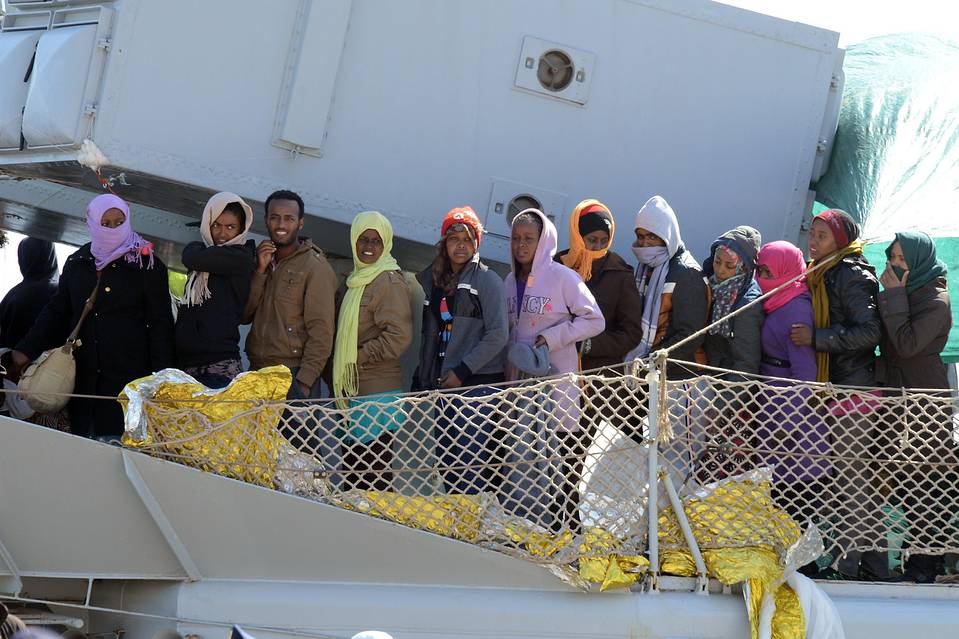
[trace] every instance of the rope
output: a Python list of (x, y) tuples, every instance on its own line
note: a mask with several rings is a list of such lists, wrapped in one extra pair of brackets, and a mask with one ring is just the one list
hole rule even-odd
[[(756, 299), (729, 313), (722, 318), (708, 325), (665, 349), (668, 354), (705, 335), (709, 330), (755, 306), (771, 296), (787, 288), (797, 281), (805, 278), (811, 273), (821, 269), (839, 259), (839, 252), (835, 252), (818, 264), (809, 268), (804, 272)], [(864, 245), (876, 242), (876, 238), (862, 241)]]
[[(215, 395), (163, 401), (144, 399), (135, 449), (157, 457), (520, 556), (564, 574), (578, 558), (644, 553), (647, 519), (659, 516), (658, 503), (647, 514), (648, 456), (652, 429), (645, 422), (651, 401), (658, 408), (657, 471), (682, 480), (688, 496), (729, 485), (739, 514), (728, 520), (733, 502), (700, 501), (688, 514), (695, 530), (721, 530), (721, 542), (733, 547), (782, 542), (768, 528), (793, 519), (817, 521), (828, 544), (840, 547), (834, 554), (893, 545), (890, 525), (905, 528), (911, 553), (959, 548), (959, 456), (950, 436), (958, 429), (952, 391), (860, 388), (768, 377), (673, 360), (661, 349), (646, 360), (590, 372), (501, 385), (474, 397), (468, 389), (408, 393), (388, 402), (365, 401), (343, 410), (328, 401), (220, 400)], [(669, 380), (666, 371), (676, 364), (696, 374), (689, 379)], [(653, 396), (643, 376), (651, 367), (658, 373), (658, 394)], [(604, 535), (610, 546), (589, 547), (588, 534)], [(742, 501), (757, 490), (766, 492), (761, 501)], [(773, 467), (760, 481), (757, 468)]]

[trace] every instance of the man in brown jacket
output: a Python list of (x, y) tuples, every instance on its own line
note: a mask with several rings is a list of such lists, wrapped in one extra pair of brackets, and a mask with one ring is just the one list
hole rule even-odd
[(242, 323), (253, 323), (245, 345), (252, 369), (273, 365), (286, 365), (293, 371), (294, 379), (289, 396), (296, 398), (320, 398), (320, 376), (332, 351), (334, 341), (336, 275), (321, 250), (308, 239), (297, 237), (304, 224), (304, 203), (298, 194), (283, 190), (272, 193), (266, 200), (266, 226), (271, 240), (262, 241), (257, 249), (257, 263)]

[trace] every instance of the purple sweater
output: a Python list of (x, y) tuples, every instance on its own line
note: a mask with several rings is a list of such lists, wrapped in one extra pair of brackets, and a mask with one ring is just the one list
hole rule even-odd
[[(757, 420), (756, 447), (770, 451), (759, 454), (763, 463), (774, 466), (774, 477), (777, 482), (808, 482), (830, 471), (829, 462), (824, 459), (802, 458), (776, 453), (783, 452), (823, 455), (829, 454), (828, 431), (822, 422), (812, 411), (809, 405), (811, 393), (806, 389), (785, 388), (781, 391), (768, 390)], [(816, 381), (815, 351), (811, 346), (799, 347), (793, 344), (789, 336), (792, 325), (798, 323), (813, 326), (813, 313), (811, 297), (808, 293), (803, 293), (766, 316), (761, 333), (763, 360), (760, 367), (760, 374), (803, 381)]]
[[(761, 341), (763, 360), (760, 366), (760, 374), (806, 381), (815, 381), (817, 373), (815, 351), (812, 346), (796, 346), (789, 337), (792, 324), (798, 323), (813, 326), (814, 320), (811, 296), (807, 293), (803, 293), (767, 315), (761, 331)], [(789, 366), (777, 366), (768, 361), (772, 359), (784, 363), (788, 362)]]

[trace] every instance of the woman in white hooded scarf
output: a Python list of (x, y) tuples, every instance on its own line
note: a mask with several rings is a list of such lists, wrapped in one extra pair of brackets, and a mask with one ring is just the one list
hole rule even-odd
[[(636, 236), (632, 249), (639, 262), (636, 272), (636, 281), (643, 305), (643, 337), (638, 347), (626, 359), (645, 358), (656, 350), (669, 348), (705, 327), (709, 311), (709, 289), (698, 262), (683, 244), (676, 215), (662, 196), (652, 196), (637, 213), (634, 232)], [(704, 336), (700, 336), (670, 353), (670, 359), (706, 363), (703, 347)], [(670, 375), (672, 379), (690, 376), (690, 372), (671, 366)]]
[[(643, 340), (626, 359), (643, 358), (658, 350), (670, 348), (704, 328), (708, 321), (710, 306), (710, 290), (697, 260), (683, 245), (676, 215), (663, 197), (655, 196), (647, 201), (637, 214), (634, 231), (637, 238), (632, 247), (638, 261), (636, 280), (643, 306)], [(666, 400), (676, 437), (673, 442), (660, 449), (677, 482), (681, 482), (700, 465), (706, 433), (701, 415), (707, 398), (699, 384), (672, 387)], [(691, 377), (699, 373), (680, 362), (707, 363), (704, 348), (705, 334), (670, 352), (666, 375), (672, 381)], [(642, 422), (647, 410), (645, 401), (641, 400), (634, 410), (633, 432), (628, 434), (635, 440), (642, 441), (644, 431)]]
[(235, 193), (222, 192), (214, 195), (205, 206), (200, 227), (201, 241), (192, 242), (183, 249), (182, 262), (190, 271), (175, 327), (176, 350), (179, 367), (209, 388), (220, 388), (229, 384), (242, 370), (239, 348), (239, 323), (250, 292), (252, 273), (255, 267), (255, 242), (246, 238), (253, 221), (252, 208)]

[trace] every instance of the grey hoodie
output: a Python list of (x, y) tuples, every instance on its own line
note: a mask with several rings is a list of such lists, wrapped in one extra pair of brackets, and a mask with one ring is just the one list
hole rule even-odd
[(495, 375), (504, 373), (505, 348), (508, 338), (508, 328), (503, 281), (483, 263), (476, 259), (463, 267), (450, 311), (453, 316), (453, 329), (442, 364), (438, 358), (439, 336), (442, 326), (430, 306), (434, 291), (432, 268), (428, 267), (416, 276), (425, 293), (419, 366), (414, 383), (414, 391), (437, 388), (437, 381), (447, 370), (453, 370), (466, 387), (470, 384), (469, 378), (474, 375)]

